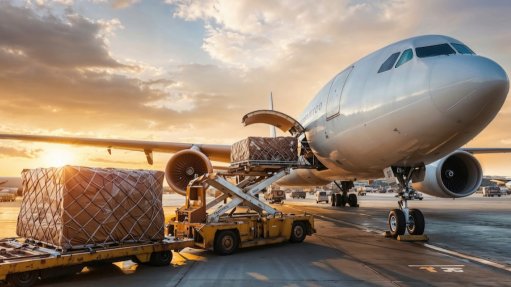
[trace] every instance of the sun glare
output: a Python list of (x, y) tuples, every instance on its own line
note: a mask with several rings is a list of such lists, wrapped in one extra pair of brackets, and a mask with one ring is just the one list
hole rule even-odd
[(59, 167), (70, 164), (74, 164), (73, 163), (75, 159), (74, 153), (68, 149), (64, 147), (60, 148), (55, 148), (45, 149), (44, 153), (42, 157), (42, 162), (45, 168), (46, 167)]

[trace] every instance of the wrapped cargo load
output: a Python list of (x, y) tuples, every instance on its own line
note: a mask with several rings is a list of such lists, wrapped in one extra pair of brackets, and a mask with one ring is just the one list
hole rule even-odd
[(298, 159), (298, 143), (296, 137), (249, 137), (237, 142), (232, 145), (231, 154), (231, 162), (258, 161), (289, 162), (296, 162)]
[(43, 242), (64, 250), (123, 243), (159, 241), (164, 238), (164, 217), (162, 205), (162, 185), (164, 173), (159, 171), (116, 169), (106, 169), (70, 166), (66, 166), (59, 168), (41, 168), (22, 171), (24, 194), (17, 224), (17, 235), (23, 237)]

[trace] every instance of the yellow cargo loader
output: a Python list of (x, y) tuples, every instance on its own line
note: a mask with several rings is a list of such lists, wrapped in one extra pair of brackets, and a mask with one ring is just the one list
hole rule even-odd
[[(227, 255), (234, 253), (238, 248), (250, 247), (285, 242), (302, 242), (306, 236), (315, 233), (313, 216), (308, 214), (299, 215), (282, 213), (261, 201), (255, 196), (276, 181), (289, 173), (290, 166), (268, 162), (256, 164), (253, 162), (235, 166), (230, 172), (205, 174), (188, 184), (185, 205), (176, 211), (176, 216), (172, 218), (168, 226), (168, 233), (178, 239), (192, 238), (197, 248), (211, 249), (218, 254)], [(211, 185), (222, 193), (210, 202), (206, 202), (206, 189)], [(236, 208), (248, 209), (248, 212), (236, 213)], [(236, 177), (238, 183), (234, 184), (226, 178)], [(216, 209), (208, 213), (215, 205), (219, 205)]]

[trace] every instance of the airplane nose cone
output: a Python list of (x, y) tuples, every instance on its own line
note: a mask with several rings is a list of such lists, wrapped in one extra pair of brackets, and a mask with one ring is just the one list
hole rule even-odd
[(445, 115), (458, 123), (466, 123), (474, 120), (488, 122), (492, 120), (501, 108), (506, 98), (509, 88), (509, 80), (504, 70), (496, 63), (490, 59), (478, 56), (457, 55), (438, 59), (431, 71), (430, 80), (430, 95), (435, 106)]

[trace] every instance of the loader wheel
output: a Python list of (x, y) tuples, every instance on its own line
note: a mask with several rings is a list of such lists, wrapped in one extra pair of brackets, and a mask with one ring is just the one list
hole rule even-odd
[(148, 265), (155, 266), (168, 266), (172, 260), (173, 255), (172, 251), (166, 250), (168, 251), (156, 252), (151, 253), (150, 260), (149, 259)]
[(292, 228), (291, 233), (290, 242), (297, 243), (303, 242), (306, 236), (306, 230), (304, 224), (301, 222), (294, 222)]
[(23, 272), (11, 274), (8, 274), (6, 280), (10, 285), (18, 287), (30, 287), (32, 286), (38, 281), (39, 277), (39, 272), (37, 271), (26, 271), (28, 272)]
[(218, 234), (215, 239), (214, 246), (214, 250), (217, 254), (222, 255), (228, 255), (232, 254), (237, 250), (239, 241), (238, 242), (238, 237), (236, 233), (234, 231), (230, 230), (223, 230), (218, 233)]

